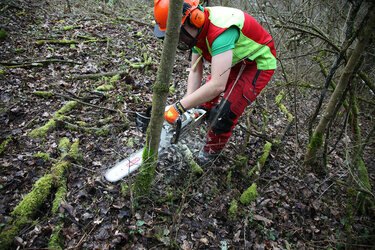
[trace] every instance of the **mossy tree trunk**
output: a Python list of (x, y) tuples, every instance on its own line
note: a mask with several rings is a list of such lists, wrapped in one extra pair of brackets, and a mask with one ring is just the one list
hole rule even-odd
[(148, 194), (153, 178), (155, 170), (162, 126), (164, 119), (164, 114), (165, 106), (169, 89), (169, 83), (172, 72), (177, 47), (182, 16), (182, 0), (170, 0), (169, 5), (168, 21), (160, 65), (157, 75), (156, 82), (153, 89), (153, 95), (151, 119), (147, 131), (146, 146), (143, 155), (143, 162), (134, 184), (133, 189), (135, 196), (139, 196)]
[(315, 161), (317, 157), (318, 150), (322, 147), (323, 143), (323, 137), (325, 133), (326, 128), (330, 120), (335, 117), (334, 111), (337, 110), (336, 107), (340, 101), (344, 92), (347, 87), (350, 80), (355, 72), (354, 71), (358, 63), (361, 59), (361, 55), (364, 50), (370, 42), (370, 35), (373, 31), (375, 24), (375, 14), (373, 13), (374, 7), (374, 3), (369, 10), (369, 19), (363, 31), (360, 35), (354, 50), (348, 61), (346, 65), (343, 73), (340, 78), (339, 82), (328, 103), (328, 105), (322, 117), (319, 122), (318, 126), (316, 127), (312, 136), (305, 156), (304, 163), (305, 166), (309, 166), (314, 165)]

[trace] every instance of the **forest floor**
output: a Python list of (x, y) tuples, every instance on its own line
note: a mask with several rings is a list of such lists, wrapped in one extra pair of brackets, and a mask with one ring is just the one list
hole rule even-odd
[[(247, 142), (245, 129), (237, 128), (221, 157), (200, 176), (193, 175), (176, 147), (161, 154), (150, 196), (134, 200), (130, 187), (135, 175), (116, 183), (108, 183), (103, 177), (103, 173), (117, 162), (144, 146), (145, 135), (136, 128), (135, 111), (143, 113), (150, 104), (162, 48), (162, 42), (153, 37), (153, 12), (151, 3), (124, 4), (115, 8), (101, 2), (77, 1), (68, 8), (65, 1), (41, 1), (6, 3), (0, 3), (0, 24), (4, 25), (7, 35), (0, 40), (0, 104), (1, 148), (0, 169), (0, 231), (5, 230), (12, 211), (32, 188), (36, 181), (48, 173), (61, 154), (58, 141), (66, 137), (72, 142), (79, 140), (79, 153), (82, 157), (71, 164), (66, 182), (67, 194), (57, 213), (51, 212), (53, 197), (52, 193), (34, 216), (34, 221), (21, 228), (11, 247), (46, 249), (57, 222), (64, 226), (60, 230), (62, 248), (107, 249), (111, 248), (160, 249), (170, 246), (182, 249), (263, 249), (342, 248), (346, 242), (345, 225), (345, 186), (337, 182), (347, 176), (344, 150), (332, 152), (326, 175), (320, 176), (305, 171), (302, 162), (307, 140), (306, 131), (300, 130), (293, 124), (284, 137), (280, 147), (272, 148), (268, 159), (257, 180), (258, 198), (249, 205), (238, 204), (237, 214), (228, 214), (229, 206), (253, 183), (245, 176), (262, 154), (266, 139), (273, 140), (288, 127), (288, 118), (280, 109), (275, 100), (281, 89), (274, 84), (282, 80), (279, 72), (239, 122), (255, 134)], [(348, 248), (372, 248), (374, 218), (366, 216), (355, 216), (352, 231), (353, 245)], [(183, 96), (185, 91), (189, 54), (178, 51), (174, 70), (168, 104)], [(79, 100), (78, 104), (57, 120), (57, 125), (41, 137), (30, 138), (31, 131), (44, 125), (68, 102)], [(318, 94), (311, 94), (311, 89), (305, 89), (303, 94), (309, 98), (294, 100), (301, 109), (298, 119), (301, 128)], [(185, 140), (195, 155), (202, 145), (206, 128), (202, 128)], [(89, 79), (86, 75), (122, 71), (119, 80), (111, 76)], [(367, 162), (374, 184), (374, 159)], [(238, 166), (238, 155), (246, 156), (245, 166)], [(34, 91), (47, 91), (54, 94), (50, 96), (40, 96)], [(285, 105), (292, 113), (292, 100), (284, 99)], [(345, 144), (339, 142), (338, 147), (344, 148)], [(40, 157), (46, 152), (50, 157)]]

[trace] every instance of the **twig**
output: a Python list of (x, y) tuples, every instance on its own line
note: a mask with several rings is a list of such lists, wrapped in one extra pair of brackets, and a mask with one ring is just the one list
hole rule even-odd
[(74, 166), (75, 167), (76, 167), (89, 171), (93, 173), (95, 173), (97, 172), (91, 169), (87, 168), (86, 168), (77, 164), (71, 162), (70, 164)]
[(121, 18), (117, 18), (118, 20), (125, 21), (130, 21), (135, 22), (139, 24), (147, 26), (153, 27), (155, 26), (151, 23), (147, 23), (137, 19), (131, 18), (125, 18), (119, 17)]
[(29, 62), (0, 62), (1, 65), (8, 66), (13, 67), (11, 66), (21, 67), (40, 66), (39, 64), (59, 63), (80, 64), (79, 65), (83, 64), (81, 63), (80, 63), (68, 60), (54, 59), (47, 59), (45, 60), (41, 60)]
[(340, 48), (335, 44), (331, 41), (325, 37), (321, 35), (311, 31), (296, 27), (281, 24), (274, 26), (277, 28), (282, 28), (289, 29), (301, 32), (301, 33), (305, 33), (321, 39), (330, 45), (338, 52), (340, 52)]
[(124, 75), (128, 75), (128, 71), (126, 70), (124, 71), (120, 71), (106, 72), (94, 74), (75, 75), (74, 75), (70, 78), (75, 79), (97, 79), (103, 77), (109, 77), (117, 75), (124, 76)]
[(80, 248), (81, 245), (87, 236), (91, 234), (98, 224), (95, 223), (94, 225), (88, 234), (86, 233), (85, 233), (77, 244), (76, 246), (68, 248), (69, 249), (76, 249)]
[(350, 185), (340, 180), (338, 180), (335, 182), (346, 187), (355, 189), (356, 191), (364, 193), (374, 198), (375, 198), (375, 195), (368, 190), (357, 187), (353, 185)]
[[(328, 148), (328, 144), (330, 133), (331, 128), (336, 117), (338, 110), (340, 109), (344, 102), (348, 91), (350, 87), (347, 87), (344, 92), (338, 104), (335, 108), (334, 112), (334, 116), (330, 121), (326, 130), (326, 134), (323, 148), (324, 148), (323, 153), (323, 166), (326, 167), (327, 165), (327, 161), (328, 153), (327, 155)], [(344, 131), (346, 127), (346, 122), (347, 120), (345, 118)], [(350, 113), (350, 109), (348, 109), (348, 114)]]
[(241, 129), (245, 132), (248, 133), (253, 136), (261, 138), (267, 141), (272, 143), (273, 141), (273, 139), (272, 139), (267, 136), (263, 134), (257, 133), (255, 133), (251, 131), (242, 124), (240, 123), (238, 124)]
[[(69, 99), (77, 102), (81, 104), (89, 106), (100, 109), (107, 110), (111, 112), (120, 112), (119, 110), (115, 110), (113, 109), (100, 106), (85, 102), (75, 98), (64, 95), (57, 93), (53, 93), (56, 95), (60, 97)], [(123, 113), (130, 113), (134, 114), (137, 112), (133, 111), (125, 110), (127, 111), (120, 111)]]
[(40, 40), (35, 42), (35, 44), (40, 45), (45, 43), (54, 44), (78, 44), (83, 43), (100, 42), (105, 42), (109, 41), (107, 39), (97, 40), (95, 39), (82, 41), (72, 40), (68, 40), (62, 39), (64, 40)]

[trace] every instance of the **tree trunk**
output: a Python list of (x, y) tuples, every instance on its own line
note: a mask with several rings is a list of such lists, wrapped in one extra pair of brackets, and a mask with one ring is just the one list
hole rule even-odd
[(323, 115), (310, 140), (309, 146), (308, 146), (304, 161), (304, 165), (306, 166), (314, 164), (318, 151), (323, 144), (323, 138), (328, 122), (335, 116), (334, 111), (344, 92), (351, 78), (355, 72), (354, 71), (357, 65), (360, 60), (362, 53), (369, 43), (370, 39), (370, 35), (375, 25), (375, 14), (372, 12), (374, 8), (372, 7), (369, 11), (370, 16), (365, 28), (361, 34), (353, 52), (351, 55), (337, 86), (330, 99), (327, 107)]
[(171, 0), (169, 4), (168, 22), (166, 31), (161, 60), (155, 84), (153, 90), (153, 100), (151, 118), (149, 126), (147, 130), (146, 146), (143, 155), (143, 162), (134, 184), (133, 189), (135, 196), (139, 196), (148, 194), (152, 183), (156, 165), (161, 131), (164, 119), (165, 104), (169, 90), (169, 83), (172, 72), (177, 47), (182, 16), (182, 0)]

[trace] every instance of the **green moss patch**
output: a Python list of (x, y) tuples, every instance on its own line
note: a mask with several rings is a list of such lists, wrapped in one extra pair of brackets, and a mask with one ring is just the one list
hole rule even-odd
[(237, 200), (233, 200), (230, 204), (230, 206), (228, 210), (228, 217), (232, 220), (236, 220), (237, 216), (238, 208), (238, 204)]
[(258, 195), (257, 189), (257, 185), (254, 183), (241, 195), (240, 200), (240, 202), (245, 205), (249, 205), (252, 201), (255, 201)]

